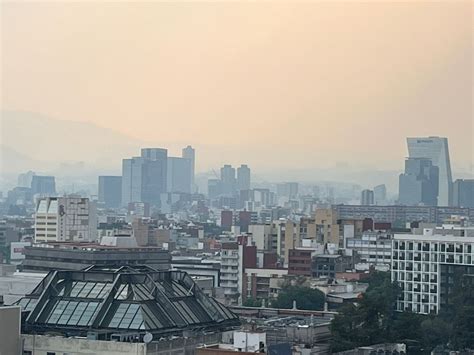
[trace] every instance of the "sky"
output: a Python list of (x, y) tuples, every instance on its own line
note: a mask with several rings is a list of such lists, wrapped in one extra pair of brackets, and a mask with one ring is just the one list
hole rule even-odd
[[(406, 154), (406, 136), (445, 135), (450, 139), (451, 160), (456, 169), (465, 170), (473, 166), (473, 6), (471, 1), (409, 2), (226, 2), (159, 2), (53, 1), (49, 2), (3, 2), (1, 6), (1, 109), (33, 112), (63, 120), (90, 122), (159, 147), (175, 144), (191, 144), (207, 152), (198, 156), (198, 171), (226, 163), (248, 163), (262, 169), (300, 169), (341, 165), (400, 169)], [(78, 146), (62, 146), (61, 151), (66, 154)], [(34, 155), (35, 146), (32, 141), (30, 149)]]

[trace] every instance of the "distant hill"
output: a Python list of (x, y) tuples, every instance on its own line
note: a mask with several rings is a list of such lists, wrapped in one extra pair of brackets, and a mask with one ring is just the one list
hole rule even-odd
[(7, 167), (11, 172), (13, 168), (22, 167), (30, 163), (38, 162), (53, 163), (57, 166), (62, 161), (84, 161), (90, 164), (107, 168), (120, 165), (121, 158), (126, 156), (137, 155), (142, 142), (110, 129), (101, 127), (89, 122), (79, 122), (60, 120), (36, 113), (20, 111), (1, 111), (2, 151), (3, 158), (11, 167)]
[(21, 171), (36, 168), (41, 165), (41, 163), (32, 159), (28, 156), (24, 155), (9, 147), (2, 144), (0, 147), (0, 170), (4, 173), (9, 173)]

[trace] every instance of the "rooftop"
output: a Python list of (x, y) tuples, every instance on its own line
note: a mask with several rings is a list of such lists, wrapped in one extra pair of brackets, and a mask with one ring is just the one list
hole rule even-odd
[(133, 333), (142, 338), (145, 333), (156, 335), (181, 335), (186, 330), (224, 330), (239, 324), (239, 319), (235, 314), (212, 298), (206, 296), (185, 272), (177, 271), (158, 271), (147, 266), (111, 268), (101, 268), (92, 266), (80, 271), (51, 271), (30, 294), (21, 299), (18, 303), (22, 308), (22, 319), (23, 332), (41, 334), (53, 332), (69, 336), (86, 336), (91, 332), (100, 333), (104, 340), (109, 340), (112, 334)]

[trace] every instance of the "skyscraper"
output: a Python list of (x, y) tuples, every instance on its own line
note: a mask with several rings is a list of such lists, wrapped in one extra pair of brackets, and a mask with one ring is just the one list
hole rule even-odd
[(104, 203), (105, 207), (110, 208), (115, 208), (120, 207), (121, 203), (122, 176), (99, 176), (98, 198), (99, 202)]
[(160, 194), (167, 192), (167, 150), (159, 148), (145, 148), (141, 150), (141, 157), (134, 157), (130, 159), (124, 159), (122, 167), (122, 205), (127, 205), (131, 202), (145, 202), (154, 205), (160, 205)]
[(167, 182), (168, 192), (191, 193), (192, 191), (192, 162), (190, 159), (174, 157), (168, 157), (167, 176)]
[(42, 176), (34, 175), (33, 177), (32, 175), (31, 186), (32, 192), (34, 195), (37, 194), (45, 196), (48, 195), (52, 195), (56, 194), (55, 180), (55, 176)]
[(376, 205), (383, 205), (387, 203), (387, 197), (386, 186), (385, 184), (381, 184), (374, 187), (374, 201)]
[(361, 191), (361, 205), (374, 205), (374, 191), (372, 190), (366, 189)]
[(433, 165), (439, 169), (439, 181), (438, 204), (440, 206), (447, 206), (451, 205), (452, 193), (452, 177), (448, 145), (448, 139), (441, 137), (419, 137), (415, 138), (407, 138), (409, 158), (423, 158), (430, 159)]
[(142, 166), (144, 159), (140, 157), (134, 157), (129, 159), (123, 159), (122, 164), (122, 197), (121, 201), (123, 206), (127, 206), (131, 202), (140, 202), (142, 198)]
[(405, 205), (419, 205), (436, 206), (438, 198), (439, 168), (433, 165), (431, 159), (421, 158), (408, 158), (405, 162), (405, 173), (401, 174), (399, 178), (399, 203)]
[(141, 151), (141, 157), (150, 160), (166, 160), (168, 156), (168, 154), (167, 149), (159, 148), (142, 148)]
[(236, 190), (236, 185), (235, 168), (234, 168), (230, 165), (225, 165), (220, 169), (221, 175), (221, 182), (222, 194), (227, 195), (234, 195)]
[(283, 197), (291, 199), (295, 199), (298, 195), (299, 185), (297, 182), (283, 182), (285, 183), (281, 183), (277, 184), (277, 193), (278, 197)]
[(474, 208), (474, 179), (459, 179), (454, 182), (453, 187), (453, 205), (457, 207)]
[(18, 176), (17, 185), (19, 187), (26, 187), (30, 188), (31, 187), (32, 177), (36, 175), (35, 172), (32, 171), (28, 171), (28, 172), (21, 174)]
[(195, 149), (188, 145), (187, 147), (182, 149), (182, 157), (191, 161), (191, 183), (192, 191), (190, 192), (195, 192), (195, 180), (194, 182), (195, 176)]
[(237, 190), (249, 190), (251, 185), (251, 173), (250, 168), (246, 165), (241, 165), (237, 170)]

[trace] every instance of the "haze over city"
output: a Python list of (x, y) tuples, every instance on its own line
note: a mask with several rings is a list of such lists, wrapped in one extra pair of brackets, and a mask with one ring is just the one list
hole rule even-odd
[(0, 3), (1, 88), (0, 103), (0, 354), (151, 355), (375, 355), (474, 355), (474, 55), (474, 1), (373, 0), (369, 1), (130, 1), (88, 0), (36, 1), (8, 0)]
[[(395, 178), (403, 168), (403, 158), (407, 155), (405, 140), (407, 136), (441, 135), (449, 138), (453, 170), (463, 176), (471, 175), (473, 162), (472, 61), (472, 4), (468, 2), (328, 3), (129, 3), (93, 2), (7, 2), (2, 4), (2, 137), (3, 172), (18, 173), (26, 168), (20, 161), (39, 162), (49, 171), (59, 171), (58, 161), (82, 161), (93, 171), (119, 171), (121, 158), (144, 146), (163, 146), (175, 151), (190, 143), (198, 150), (197, 172), (206, 172), (228, 162), (236, 164), (244, 160), (266, 178), (276, 180), (284, 174), (300, 180), (336, 179), (343, 171), (394, 171)], [(364, 182), (354, 174), (354, 182)]]

